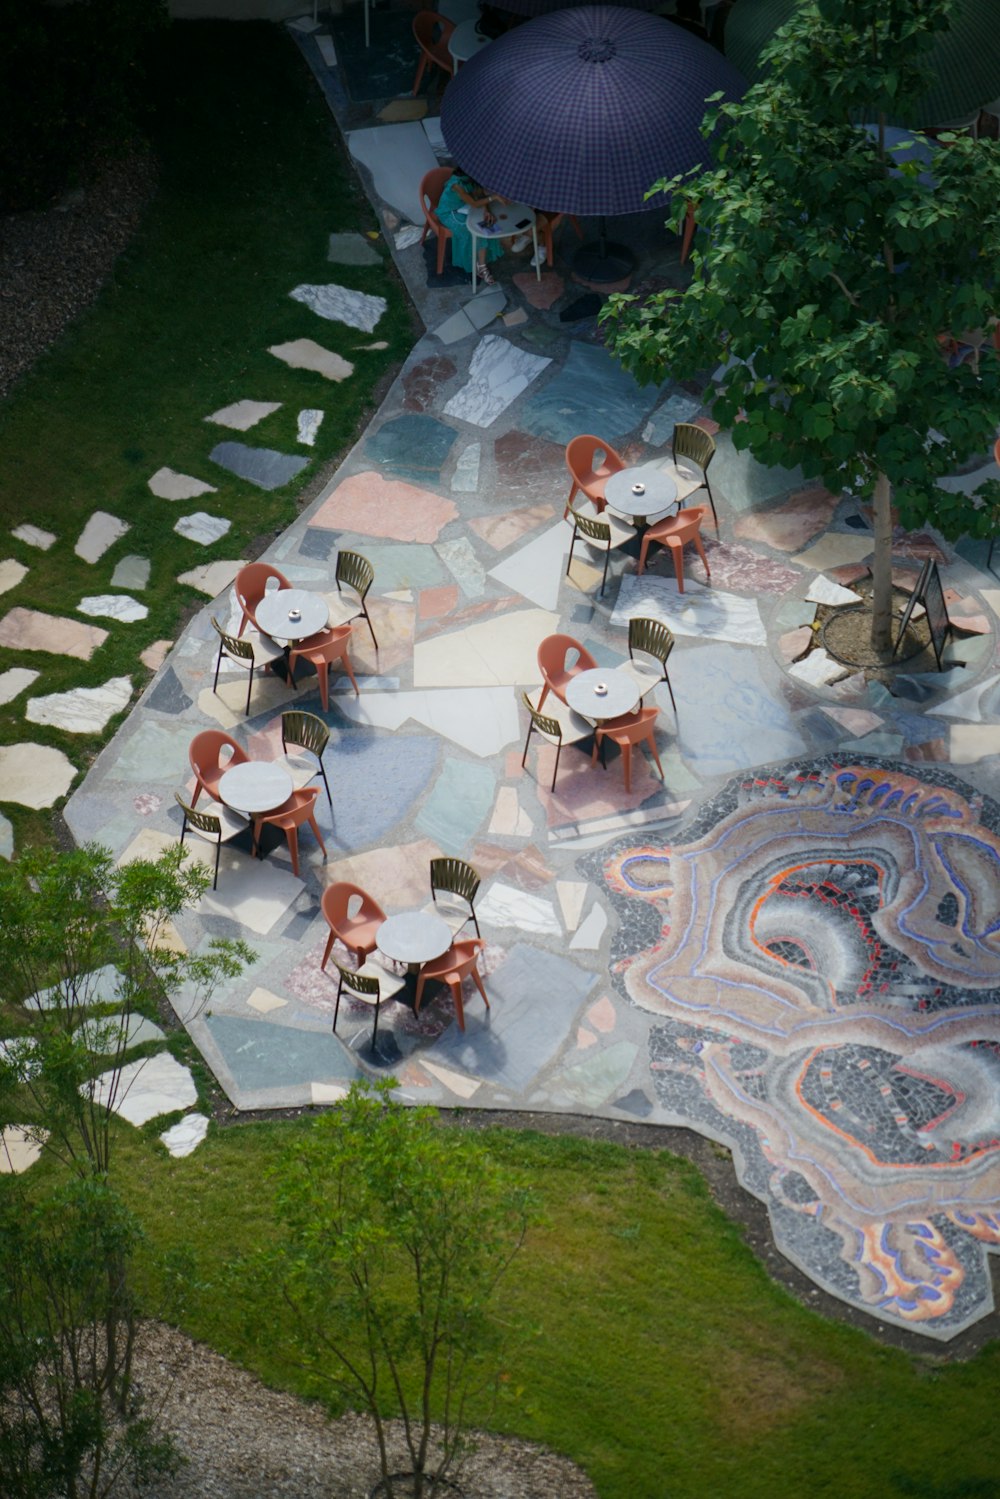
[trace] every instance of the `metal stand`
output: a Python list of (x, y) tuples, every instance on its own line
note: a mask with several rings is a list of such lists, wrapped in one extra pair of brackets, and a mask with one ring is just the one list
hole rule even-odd
[(599, 238), (596, 244), (592, 242), (582, 246), (576, 251), (573, 261), (574, 272), (584, 281), (598, 283), (614, 283), (623, 280), (632, 275), (636, 265), (635, 256), (627, 246), (607, 241), (606, 220), (603, 216), (599, 220)]

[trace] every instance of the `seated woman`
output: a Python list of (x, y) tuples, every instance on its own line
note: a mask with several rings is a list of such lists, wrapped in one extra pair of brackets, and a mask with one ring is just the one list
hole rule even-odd
[[(472, 274), (473, 237), (468, 231), (465, 211), (491, 224), (495, 219), (489, 208), (494, 198), (457, 167), (443, 189), (436, 212), (443, 225), (452, 232), (452, 262)], [(496, 283), (487, 263), (502, 256), (503, 246), (499, 239), (479, 240), (477, 276), (487, 285), (492, 286)]]

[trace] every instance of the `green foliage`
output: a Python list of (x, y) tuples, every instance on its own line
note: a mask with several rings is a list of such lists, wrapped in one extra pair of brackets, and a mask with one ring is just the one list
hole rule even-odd
[[(461, 1448), (469, 1402), (495, 1383), (501, 1366), (504, 1330), (496, 1310), (496, 1290), (524, 1238), (531, 1204), (514, 1177), (496, 1166), (480, 1139), (438, 1126), (434, 1110), (405, 1108), (392, 1100), (390, 1082), (373, 1088), (355, 1083), (341, 1107), (319, 1119), (306, 1136), (297, 1139), (275, 1171), (274, 1213), (281, 1235), (277, 1245), (238, 1267), (241, 1284), (249, 1272), (261, 1287), (280, 1287), (281, 1299), (269, 1303), (276, 1320), (269, 1331), (281, 1353), (334, 1395), (362, 1403), (375, 1420), (384, 1479), (390, 1480), (384, 1423), (390, 1416), (402, 1416), (418, 1499), (425, 1482), (445, 1473)], [(436, 1454), (431, 1447), (431, 1421), (440, 1423), (442, 1435)]]
[[(204, 866), (185, 859), (180, 848), (168, 849), (157, 861), (137, 860), (119, 867), (106, 849), (91, 845), (59, 853), (30, 850), (15, 863), (0, 863), (0, 997), (19, 1032), (0, 1061), (0, 1121), (23, 1123), (51, 1152), (86, 1177), (107, 1172), (113, 1133), (110, 1109), (119, 1095), (131, 1019), (145, 1008), (154, 1012), (160, 989), (181, 990), (187, 1013), (196, 1014), (218, 979), (235, 976), (253, 955), (243, 942), (214, 941), (199, 955), (180, 954), (164, 944), (168, 923), (200, 898), (211, 878)], [(24, 1003), (43, 990), (49, 991), (45, 1005)]]
[(934, 153), (931, 182), (917, 163), (897, 163), (877, 129), (873, 139), (855, 121), (879, 121), (918, 94), (926, 82), (926, 51), (933, 32), (945, 26), (954, 0), (886, 6), (878, 0), (806, 0), (770, 45), (771, 72), (741, 103), (717, 106), (706, 120), (715, 163), (710, 171), (657, 185), (673, 192), (675, 229), (693, 201), (702, 233), (688, 290), (614, 298), (605, 312), (617, 357), (640, 378), (689, 377), (729, 359), (711, 408), (735, 443), (765, 464), (800, 465), (833, 488), (872, 496), (880, 475), (887, 476), (905, 526), (931, 522), (949, 536), (989, 534), (990, 517), (964, 496), (940, 490), (935, 481), (991, 445), (1000, 403), (1000, 360), (986, 353), (977, 367), (948, 368), (936, 335), (984, 327), (997, 310), (995, 269), (1000, 259), (1000, 143), (957, 137)]

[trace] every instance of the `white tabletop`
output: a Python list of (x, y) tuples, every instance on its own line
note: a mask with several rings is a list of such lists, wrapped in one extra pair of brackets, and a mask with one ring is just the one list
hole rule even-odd
[[(302, 639), (324, 628), (329, 618), (328, 606), (322, 596), (303, 589), (293, 588), (275, 590), (267, 593), (257, 606), (254, 612), (259, 629), (274, 639), (290, 641)], [(297, 619), (288, 616), (296, 611), (300, 614)]]
[(222, 802), (239, 811), (250, 814), (274, 811), (291, 797), (294, 787), (291, 775), (278, 763), (250, 760), (239, 764), (224, 772), (219, 782), (219, 796)]
[[(602, 722), (631, 711), (639, 701), (640, 689), (634, 680), (626, 673), (616, 668), (599, 667), (575, 674), (565, 688), (565, 699), (568, 706), (582, 716), (592, 721)], [(600, 686), (606, 688), (605, 692), (595, 691)]]
[(429, 912), (411, 911), (390, 916), (380, 926), (376, 934), (376, 943), (380, 952), (389, 959), (410, 965), (426, 962), (443, 955), (452, 944), (453, 936), (451, 929), (443, 919)]
[(490, 42), (490, 38), (482, 36), (477, 29), (479, 18), (471, 18), (457, 25), (448, 40), (448, 50), (454, 61), (460, 63), (467, 61)]
[[(677, 500), (677, 486), (671, 475), (653, 464), (625, 468), (611, 476), (605, 483), (605, 497), (608, 507), (619, 514), (637, 519), (659, 514)], [(642, 485), (642, 493), (636, 493), (635, 485)]]
[(490, 211), (495, 219), (492, 225), (482, 227), (486, 210), (470, 207), (465, 222), (470, 233), (473, 237), (472, 284), (475, 291), (477, 276), (477, 239), (498, 239), (515, 238), (530, 231), (533, 243), (536, 279), (541, 280), (541, 267), (538, 261), (538, 246), (536, 216), (534, 211), (529, 205), (518, 202), (506, 204), (494, 200)]

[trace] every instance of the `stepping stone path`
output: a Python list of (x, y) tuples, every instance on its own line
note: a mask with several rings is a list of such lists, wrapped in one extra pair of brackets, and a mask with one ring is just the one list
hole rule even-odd
[(5, 704), (11, 701), (35, 681), (39, 676), (39, 672), (23, 668), (12, 668), (0, 674), (0, 705)]
[(269, 347), (268, 352), (291, 367), (310, 370), (336, 382), (346, 379), (353, 373), (354, 366), (338, 354), (325, 348), (312, 340), (304, 338)]
[(87, 661), (108, 637), (108, 632), (96, 626), (89, 626), (77, 621), (19, 607), (11, 610), (0, 622), (0, 645), (23, 651), (40, 651)]
[(74, 548), (75, 554), (88, 563), (95, 563), (130, 529), (129, 524), (106, 512), (97, 511), (92, 514)]
[(111, 718), (126, 708), (131, 696), (131, 679), (127, 676), (110, 679), (98, 688), (75, 688), (65, 692), (32, 698), (28, 703), (25, 715), (28, 721), (62, 728), (66, 732), (88, 734), (101, 733)]
[(51, 806), (67, 793), (76, 775), (76, 770), (63, 751), (31, 742), (0, 747), (0, 784), (3, 788), (4, 800), (37, 810)]
[(309, 462), (307, 458), (296, 455), (287, 455), (275, 450), (251, 447), (240, 443), (228, 442), (216, 445), (209, 455), (211, 460), (228, 471), (266, 491), (272, 491), (291, 481)]
[(297, 423), (297, 440), (304, 445), (314, 446), (319, 429), (325, 414), (322, 410), (309, 408), (298, 412)]
[(303, 303), (319, 316), (327, 320), (337, 321), (366, 333), (372, 333), (387, 307), (385, 298), (368, 294), (331, 283), (323, 286), (304, 284), (297, 287), (289, 294), (291, 298)]
[(174, 527), (175, 532), (186, 538), (203, 545), (210, 545), (227, 533), (231, 526), (230, 520), (201, 512), (196, 512), (180, 519)]
[(209, 422), (227, 427), (233, 430), (246, 431), (256, 425), (267, 416), (281, 409), (281, 403), (269, 403), (244, 399), (219, 410), (204, 419)]
[(4, 593), (17, 586), (28, 573), (27, 567), (13, 559), (6, 559), (0, 562), (0, 593)]
[(205, 1138), (207, 1133), (209, 1121), (202, 1113), (194, 1112), (187, 1115), (159, 1137), (172, 1157), (181, 1158), (190, 1155)]
[(137, 1012), (130, 1013), (126, 1021), (125, 1016), (120, 1012), (101, 1017), (89, 1017), (74, 1033), (74, 1038), (86, 1043), (89, 1050), (100, 1055), (107, 1055), (116, 1051), (123, 1040), (128, 1048), (150, 1042), (166, 1040), (165, 1033), (157, 1024)]
[(191, 476), (177, 472), (168, 467), (162, 467), (148, 480), (148, 486), (152, 493), (158, 497), (173, 501), (195, 498), (203, 494), (217, 492), (216, 487)]
[(128, 555), (118, 563), (112, 575), (111, 586), (116, 588), (133, 589), (144, 589), (148, 584), (151, 567), (150, 560), (139, 555)]
[(29, 545), (41, 550), (46, 551), (54, 544), (57, 539), (56, 535), (48, 532), (29, 524), (23, 524), (13, 529), (11, 533), (14, 537)]
[[(213, 600), (231, 586), (238, 572), (246, 564), (241, 560), (231, 560), (227, 559), (201, 565), (178, 576), (178, 582), (196, 589)], [(168, 646), (169, 642), (157, 642)]]
[(330, 233), (328, 245), (328, 261), (341, 264), (356, 266), (375, 266), (381, 263), (382, 257), (374, 247), (360, 233)]
[(92, 617), (105, 617), (125, 623), (132, 623), (146, 618), (148, 614), (147, 607), (127, 595), (106, 594), (86, 597), (82, 599), (77, 607), (80, 612)]
[(30, 1134), (23, 1126), (11, 1125), (0, 1131), (0, 1174), (19, 1174), (27, 1169), (40, 1157), (46, 1132), (42, 1132), (42, 1138), (33, 1130)]
[(174, 643), (169, 640), (158, 640), (140, 653), (140, 661), (152, 672), (158, 671)]
[[(188, 1108), (198, 1100), (191, 1072), (168, 1053), (161, 1053), (122, 1067), (113, 1111), (138, 1127), (158, 1115)], [(101, 1075), (96, 1082), (94, 1097), (97, 1104), (104, 1106), (115, 1081), (115, 1071), (110, 1071)]]
[(14, 837), (12, 823), (0, 813), (0, 856), (8, 861), (13, 858), (14, 848)]

